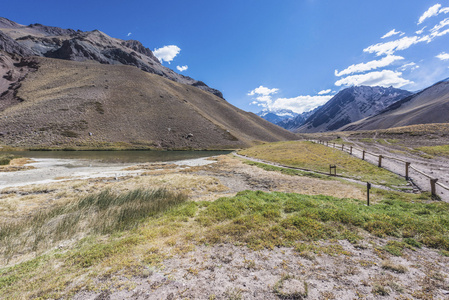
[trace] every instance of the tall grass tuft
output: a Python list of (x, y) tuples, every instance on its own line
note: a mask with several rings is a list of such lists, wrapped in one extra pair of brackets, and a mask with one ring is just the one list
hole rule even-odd
[(17, 158), (13, 155), (11, 154), (8, 154), (4, 155), (0, 155), (0, 165), (9, 165), (12, 159)]
[(47, 248), (57, 242), (90, 233), (107, 234), (136, 227), (144, 219), (168, 210), (186, 201), (187, 197), (183, 194), (170, 192), (164, 189), (151, 190), (143, 189), (137, 189), (122, 193), (115, 193), (111, 190), (107, 190), (85, 197), (66, 206), (57, 206), (50, 209), (37, 211), (31, 218), (8, 224), (0, 224), (0, 250), (8, 259), (18, 251), (28, 249), (36, 251), (42, 248)]

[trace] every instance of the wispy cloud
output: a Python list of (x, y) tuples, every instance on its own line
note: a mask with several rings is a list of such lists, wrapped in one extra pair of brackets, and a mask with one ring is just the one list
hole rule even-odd
[(449, 54), (444, 52), (441, 53), (436, 56), (436, 57), (440, 59), (441, 60), (446, 61), (444, 60), (449, 60)]
[(419, 68), (419, 65), (415, 64), (417, 63), (412, 62), (405, 64), (400, 67), (399, 69), (400, 71), (404, 71), (408, 69), (412, 70), (412, 71)]
[(163, 47), (154, 49), (153, 53), (158, 59), (161, 63), (164, 61), (169, 63), (170, 64), (173, 59), (178, 55), (181, 50), (178, 46), (174, 45), (168, 45)]
[(426, 27), (427, 29), (427, 26), (424, 26), (423, 28), (415, 32), (417, 35), (421, 35), (424, 31)]
[(368, 47), (362, 50), (368, 53), (374, 53), (378, 56), (385, 55), (393, 55), (395, 51), (404, 50), (415, 44), (422, 42), (429, 41), (428, 37), (421, 37), (415, 36), (409, 37), (407, 36), (400, 39), (384, 43), (379, 43)]
[(327, 90), (323, 90), (319, 92), (318, 91), (318, 95), (325, 95), (331, 93), (332, 90), (330, 89), (325, 89)]
[(128, 37), (132, 35), (132, 33), (130, 31), (127, 35)]
[(179, 72), (182, 72), (187, 70), (188, 68), (188, 66), (186, 65), (182, 66), (178, 66), (176, 67)]
[(413, 83), (412, 81), (402, 78), (402, 73), (400, 72), (388, 70), (383, 70), (381, 71), (376, 71), (364, 74), (358, 75), (354, 75), (343, 78), (334, 83), (337, 86), (357, 86), (361, 85), (372, 86), (382, 86), (387, 87), (392, 86), (397, 88)]
[(422, 23), (425, 20), (431, 17), (438, 15), (440, 11), (440, 9), (442, 5), (440, 4), (436, 4), (432, 6), (428, 9), (428, 10), (424, 12), (422, 16), (420, 17), (418, 21), (418, 25)]
[[(251, 91), (246, 95), (251, 96), (256, 96), (251, 103), (251, 104), (260, 106), (270, 111), (274, 111), (282, 109), (288, 109), (293, 111), (297, 113), (302, 113), (313, 109), (327, 102), (333, 96), (329, 95), (323, 95), (311, 96), (307, 95), (303, 96), (299, 96), (291, 98), (279, 98), (273, 99), (273, 95), (277, 93), (280, 89), (274, 88), (271, 89), (263, 86), (259, 86), (259, 87)], [(332, 90), (328, 90), (329, 92)]]
[(397, 31), (394, 29), (390, 31), (380, 38), (382, 39), (386, 38), (396, 35), (400, 34), (398, 35), (402, 36), (406, 33), (399, 31)]
[(449, 18), (447, 18), (441, 21), (431, 29), (430, 28), (431, 36), (432, 38), (444, 35), (448, 33), (448, 29), (442, 31), (440, 30), (448, 26), (449, 26)]
[(352, 74), (357, 73), (364, 72), (380, 68), (385, 67), (390, 65), (396, 61), (404, 59), (404, 58), (400, 56), (389, 55), (379, 60), (376, 60), (370, 61), (366, 63), (354, 64), (343, 70), (339, 72), (335, 69), (335, 76), (341, 77), (340, 76)]

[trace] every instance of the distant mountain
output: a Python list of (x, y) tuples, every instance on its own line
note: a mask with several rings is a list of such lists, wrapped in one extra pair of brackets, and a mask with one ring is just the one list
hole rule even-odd
[(419, 92), (394, 103), (375, 115), (371, 116), (350, 124), (342, 128), (342, 130), (365, 130), (384, 129), (396, 127), (420, 124), (439, 123), (449, 123), (449, 77)]
[(96, 61), (102, 64), (121, 65), (128, 65), (135, 66), (146, 72), (156, 74), (176, 82), (194, 86), (223, 98), (222, 93), (215, 89), (208, 87), (204, 82), (179, 74), (168, 68), (164, 67), (154, 55), (150, 49), (144, 47), (139, 41), (133, 40), (124, 40), (113, 38), (98, 30), (85, 32), (78, 30), (66, 29), (38, 24), (32, 24), (27, 26), (19, 24), (5, 18), (0, 17), (0, 49), (11, 54), (16, 54), (22, 56), (37, 56), (76, 61), (82, 61), (91, 60)]
[(293, 131), (297, 132), (308, 133), (330, 131), (334, 131), (348, 124), (376, 114), (392, 104), (412, 94), (411, 92), (391, 87), (387, 88), (381, 87), (357, 86), (344, 89), (338, 93), (319, 109), (309, 117), (301, 127)]
[(274, 110), (269, 110), (265, 109), (260, 112), (256, 114), (266, 120), (274, 124), (276, 124), (283, 121), (284, 120), (293, 118), (297, 116), (298, 114), (290, 110), (286, 109)]
[(293, 131), (297, 129), (303, 125), (309, 117), (315, 113), (315, 112), (321, 108), (321, 106), (318, 107), (310, 111), (299, 114), (296, 117), (285, 119), (275, 124), (279, 126), (290, 131)]

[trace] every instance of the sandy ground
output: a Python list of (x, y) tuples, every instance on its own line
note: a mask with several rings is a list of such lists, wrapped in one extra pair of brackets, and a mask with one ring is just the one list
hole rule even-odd
[[(291, 248), (277, 248), (273, 250), (253, 251), (247, 248), (225, 244), (209, 247), (201, 246), (182, 256), (169, 259), (163, 262), (163, 269), (151, 269), (143, 270), (141, 276), (127, 278), (118, 276), (111, 279), (119, 288), (114, 288), (98, 280), (98, 287), (105, 288), (100, 292), (80, 291), (73, 299), (234, 299), (449, 299), (449, 290), (446, 279), (449, 274), (449, 258), (443, 257), (436, 252), (428, 249), (420, 249), (414, 252), (410, 250), (402, 257), (396, 257), (380, 254), (375, 245), (381, 245), (386, 242), (377, 238), (363, 244), (353, 245), (346, 241), (322, 242), (316, 244), (325, 247), (334, 247), (337, 251), (331, 255), (310, 253), (300, 255)], [(403, 273), (386, 268), (386, 264), (403, 267)]]

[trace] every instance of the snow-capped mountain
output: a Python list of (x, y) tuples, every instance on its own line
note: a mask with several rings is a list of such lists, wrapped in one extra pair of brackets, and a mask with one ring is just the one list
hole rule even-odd
[(304, 112), (300, 114), (299, 114), (295, 117), (287, 119), (285, 119), (281, 121), (275, 124), (285, 129), (292, 131), (302, 126), (310, 116), (314, 114), (317, 110), (318, 110), (323, 106), (320, 106), (310, 111)]
[(293, 118), (297, 116), (298, 114), (290, 110), (286, 109), (272, 110), (265, 109), (256, 114), (266, 120), (274, 124), (276, 124), (284, 120)]

